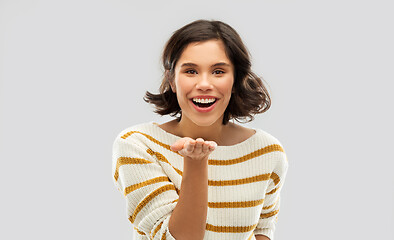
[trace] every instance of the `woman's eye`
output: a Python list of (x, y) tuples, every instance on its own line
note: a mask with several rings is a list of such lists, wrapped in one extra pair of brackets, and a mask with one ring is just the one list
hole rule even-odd
[(215, 70), (214, 73), (217, 74), (223, 74), (225, 72), (221, 70)]
[(187, 70), (186, 73), (193, 74), (198, 73), (194, 70)]

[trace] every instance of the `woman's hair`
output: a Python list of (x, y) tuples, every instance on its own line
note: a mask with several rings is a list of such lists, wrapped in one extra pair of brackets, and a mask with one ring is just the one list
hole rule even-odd
[(152, 94), (147, 90), (143, 99), (148, 103), (154, 104), (156, 109), (154, 112), (161, 115), (165, 115), (169, 114), (173, 117), (180, 114), (177, 118), (179, 122), (181, 118), (181, 109), (178, 103), (176, 93), (172, 92), (170, 82), (174, 81), (176, 64), (185, 48), (191, 43), (196, 42), (200, 42), (214, 39), (221, 40), (224, 44), (226, 54), (234, 66), (234, 81), (231, 98), (227, 107), (224, 113), (223, 124), (227, 124), (230, 119), (234, 119), (240, 123), (239, 119), (243, 119), (250, 118), (245, 122), (249, 122), (254, 119), (253, 115), (267, 111), (270, 107), (271, 103), (271, 99), (267, 90), (258, 76), (251, 71), (251, 66), (250, 55), (237, 32), (229, 25), (220, 21), (196, 20), (175, 31), (165, 45), (162, 57), (162, 61), (164, 69), (164, 76), (160, 88), (160, 94)]

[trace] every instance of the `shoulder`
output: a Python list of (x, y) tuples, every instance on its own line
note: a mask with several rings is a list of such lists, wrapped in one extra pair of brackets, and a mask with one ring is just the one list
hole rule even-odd
[(282, 149), (283, 147), (283, 145), (279, 139), (270, 133), (265, 130), (258, 128), (256, 130), (259, 138), (268, 144), (268, 143), (272, 145), (273, 144), (280, 146)]
[(277, 167), (283, 168), (287, 168), (288, 163), (287, 156), (285, 149), (281, 141), (276, 137), (267, 131), (259, 128), (256, 128), (256, 132), (258, 140), (262, 146), (264, 146), (268, 149), (265, 151), (275, 152), (277, 161)]
[(137, 156), (146, 159), (150, 157), (149, 155), (152, 155), (153, 143), (150, 134), (152, 134), (152, 130), (154, 127), (152, 122), (144, 122), (146, 123), (141, 123), (130, 126), (123, 129), (117, 134), (113, 142), (112, 146), (113, 156)]
[(118, 141), (128, 141), (126, 142), (135, 141), (140, 141), (144, 139), (140, 136), (149, 133), (152, 126), (153, 122), (143, 122), (145, 123), (140, 123), (124, 128), (117, 133), (115, 138), (115, 142)]

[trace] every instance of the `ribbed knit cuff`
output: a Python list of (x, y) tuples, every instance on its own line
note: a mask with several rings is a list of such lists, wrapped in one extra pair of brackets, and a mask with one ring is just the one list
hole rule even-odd
[(274, 240), (274, 233), (271, 229), (265, 228), (263, 229), (255, 229), (254, 232), (255, 235), (264, 235), (270, 238), (270, 240)]
[(176, 240), (171, 234), (169, 230), (169, 226), (167, 226), (166, 231), (166, 239), (175, 240)]
[(169, 228), (169, 224), (170, 216), (169, 214), (163, 222), (163, 226), (166, 226), (165, 231), (165, 236), (166, 238), (164, 239), (171, 240), (176, 240), (174, 236), (170, 233)]

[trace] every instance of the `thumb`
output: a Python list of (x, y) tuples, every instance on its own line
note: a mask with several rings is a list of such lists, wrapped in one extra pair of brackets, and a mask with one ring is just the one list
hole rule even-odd
[(188, 137), (183, 137), (185, 138), (182, 138), (178, 140), (170, 146), (170, 149), (173, 151), (179, 151), (183, 149), (184, 148), (184, 144), (187, 142), (185, 141), (192, 140), (190, 141), (194, 140)]
[(170, 146), (170, 149), (173, 151), (178, 151), (182, 149), (183, 149), (184, 145), (184, 144), (186, 141), (187, 140), (183, 138), (178, 140)]

